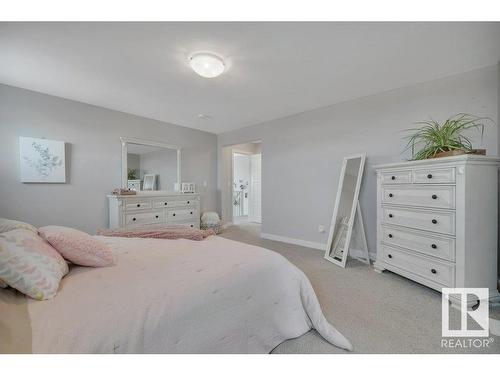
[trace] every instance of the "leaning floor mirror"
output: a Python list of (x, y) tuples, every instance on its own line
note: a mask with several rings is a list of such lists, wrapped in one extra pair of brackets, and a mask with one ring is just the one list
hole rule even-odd
[(356, 154), (344, 158), (341, 171), (329, 236), (327, 246), (325, 253), (325, 259), (342, 267), (346, 266), (349, 249), (353, 249), (352, 245), (356, 244), (356, 257), (364, 262), (369, 264), (369, 256), (359, 202), (358, 200), (366, 157), (365, 154)]

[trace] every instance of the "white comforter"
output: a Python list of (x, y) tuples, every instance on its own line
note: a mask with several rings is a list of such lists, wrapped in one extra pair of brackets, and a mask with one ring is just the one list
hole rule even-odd
[[(348, 340), (327, 322), (322, 313), (317, 298), (307, 277), (286, 259), (276, 252), (213, 236), (203, 241), (148, 239), (133, 239), (98, 237), (111, 246), (116, 258), (116, 266), (104, 268), (75, 267), (63, 280), (58, 294), (53, 300), (35, 301), (19, 296), (0, 299), (0, 310), (7, 312), (0, 319), (0, 340), (11, 340), (14, 347), (31, 346), (25, 350), (37, 353), (267, 353), (285, 340), (297, 337), (314, 328), (329, 342), (343, 348), (352, 349)], [(9, 343), (5, 341), (0, 345), (5, 351)], [(22, 346), (18, 335), (26, 335)], [(11, 322), (5, 321), (10, 316)]]

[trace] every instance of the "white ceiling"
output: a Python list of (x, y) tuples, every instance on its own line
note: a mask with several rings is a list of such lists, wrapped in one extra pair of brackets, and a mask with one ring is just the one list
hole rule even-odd
[[(343, 101), (495, 64), (500, 60), (500, 23), (215, 23), (0, 23), (0, 82), (180, 125), (218, 133), (332, 104)], [(229, 68), (222, 76), (212, 79), (201, 78), (190, 69), (187, 61), (190, 53), (206, 50), (216, 52), (226, 58)], [(198, 119), (198, 114), (209, 115), (208, 119)]]

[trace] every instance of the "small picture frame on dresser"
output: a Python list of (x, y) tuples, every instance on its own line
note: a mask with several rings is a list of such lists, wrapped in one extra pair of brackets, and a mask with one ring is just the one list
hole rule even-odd
[(144, 175), (143, 184), (143, 190), (148, 191), (156, 190), (156, 175), (152, 174), (146, 174)]
[(181, 192), (184, 193), (196, 193), (196, 185), (193, 183), (182, 183), (181, 186)]

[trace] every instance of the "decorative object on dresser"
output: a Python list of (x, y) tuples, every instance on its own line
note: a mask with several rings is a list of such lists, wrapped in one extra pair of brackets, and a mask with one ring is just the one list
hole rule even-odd
[(146, 174), (144, 175), (143, 186), (143, 190), (148, 191), (156, 190), (156, 175), (152, 174)]
[(127, 182), (127, 188), (134, 191), (141, 191), (141, 180), (137, 179), (129, 179)]
[(184, 194), (177, 192), (152, 191), (147, 193), (140, 193), (131, 196), (117, 195), (108, 195), (109, 207), (109, 227), (113, 229), (116, 228), (127, 228), (137, 226), (142, 226), (152, 224), (162, 224), (181, 225), (199, 229), (200, 225), (200, 198), (198, 194), (192, 194), (188, 197)]
[[(497, 233), (498, 172), (499, 158), (473, 155), (456, 156), (375, 166), (377, 173), (377, 258), (374, 268), (380, 272), (387, 269), (439, 291), (443, 288), (489, 288), (489, 302), (500, 301), (500, 295), (497, 289)], [(453, 304), (460, 305), (460, 301), (450, 295)], [(469, 307), (478, 301), (467, 300)]]
[[(470, 130), (477, 130), (480, 134), (482, 142), (485, 127), (484, 123), (486, 120), (493, 121), (487, 117), (480, 117), (469, 114), (462, 113), (451, 117), (441, 124), (434, 120), (419, 122), (416, 123), (424, 126), (420, 128), (412, 129), (407, 130), (415, 133), (404, 138), (409, 141), (405, 150), (411, 149), (412, 155), (412, 160), (421, 160), (431, 158), (443, 157), (467, 154), (472, 154), (485, 155), (487, 150), (481, 149), (473, 149), (472, 142), (465, 134)], [(421, 148), (417, 151), (416, 152), (416, 148)]]
[(361, 248), (353, 249), (361, 254), (353, 254), (361, 260), (369, 265), (370, 261), (360, 206), (358, 199), (364, 167), (366, 154), (356, 154), (344, 158), (340, 176), (338, 188), (333, 215), (331, 223), (329, 236), (324, 258), (329, 261), (342, 267), (346, 265), (348, 253), (354, 242), (353, 238)]
[(181, 191), (184, 193), (195, 193), (196, 191), (196, 185), (193, 183), (182, 183), (181, 186)]

